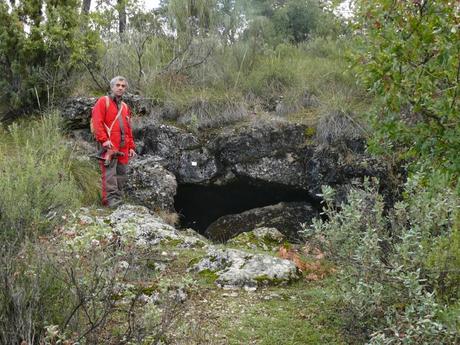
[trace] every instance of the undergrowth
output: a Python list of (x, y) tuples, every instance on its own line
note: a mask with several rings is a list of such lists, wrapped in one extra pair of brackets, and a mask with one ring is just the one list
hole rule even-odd
[(325, 250), (341, 269), (339, 274), (344, 306), (342, 310), (346, 322), (344, 330), (350, 338), (360, 343), (381, 344), (457, 344), (459, 340), (459, 271), (460, 249), (458, 239), (460, 219), (460, 199), (450, 184), (450, 179), (441, 173), (428, 174), (420, 172), (411, 177), (406, 184), (403, 200), (396, 203), (390, 211), (385, 211), (382, 197), (377, 192), (376, 182), (366, 181), (363, 186), (352, 189), (348, 195), (348, 202), (337, 207), (333, 203), (334, 189), (323, 187), (323, 195), (328, 221), (316, 220), (312, 227), (304, 229), (310, 241), (315, 242)]
[(74, 257), (51, 259), (52, 254), (36, 243), (50, 234), (62, 221), (66, 213), (82, 204), (96, 201), (98, 194), (97, 189), (98, 173), (90, 163), (75, 156), (71, 147), (61, 131), (61, 120), (58, 112), (50, 112), (35, 119), (29, 119), (14, 123), (5, 128), (0, 126), (0, 278), (2, 285), (0, 296), (0, 344), (18, 344), (24, 341), (28, 344), (36, 344), (43, 340), (47, 344), (56, 343), (52, 341), (46, 342), (45, 330), (53, 319), (47, 317), (52, 314), (56, 322), (65, 323), (65, 313), (60, 313), (73, 303), (74, 295), (62, 279), (62, 274), (72, 275), (77, 266), (66, 265), (65, 259), (74, 260)]
[(0, 170), (2, 174), (0, 181), (0, 228), (3, 241), (20, 241), (26, 237), (32, 238), (50, 231), (66, 211), (79, 206), (83, 200), (87, 202), (95, 201), (95, 195), (94, 190), (98, 190), (95, 184), (97, 173), (95, 169), (87, 162), (80, 160), (72, 155), (72, 149), (62, 134), (59, 113), (52, 112), (34, 120), (26, 120), (12, 124), (6, 128), (0, 128)]

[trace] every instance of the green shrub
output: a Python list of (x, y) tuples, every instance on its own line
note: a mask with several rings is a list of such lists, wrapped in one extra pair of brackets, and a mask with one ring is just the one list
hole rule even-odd
[(447, 170), (457, 175), (460, 170), (460, 162), (458, 152), (460, 148), (459, 122), (460, 116), (459, 87), (459, 59), (460, 41), (458, 37), (458, 7), (447, 1), (416, 1), (356, 0), (355, 5), (355, 28), (361, 33), (356, 36), (354, 60), (361, 82), (379, 101), (370, 113), (376, 132), (372, 139), (375, 147), (381, 150), (383, 142), (387, 144), (387, 154), (403, 153), (417, 161), (425, 159), (440, 169)]
[(73, 85), (71, 75), (81, 73), (83, 64), (90, 65), (94, 63), (97, 47), (100, 41), (100, 37), (89, 30), (81, 30), (86, 16), (79, 16), (80, 5), (78, 1), (54, 1), (14, 2), (9, 3), (2, 1), (0, 7), (0, 118), (18, 116), (36, 107), (42, 109), (46, 106), (54, 105), (64, 96)]
[(459, 219), (457, 219), (453, 226), (452, 232), (447, 236), (441, 236), (435, 239), (432, 245), (432, 248), (429, 254), (426, 262), (428, 274), (434, 282), (434, 287), (438, 295), (447, 301), (452, 300), (460, 301), (460, 234)]
[(2, 174), (0, 181), (0, 227), (2, 240), (20, 240), (26, 237), (34, 238), (38, 235), (51, 230), (53, 225), (58, 222), (65, 211), (79, 206), (83, 198), (91, 199), (78, 187), (94, 185), (94, 179), (82, 181), (89, 176), (94, 176), (86, 165), (75, 161), (71, 154), (71, 150), (62, 134), (60, 127), (60, 120), (57, 113), (51, 113), (38, 120), (31, 120), (13, 124), (5, 129), (0, 129), (0, 170)]
[(448, 309), (447, 301), (452, 304), (458, 302), (458, 258), (457, 227), (460, 199), (449, 184), (449, 179), (441, 174), (430, 174), (419, 173), (412, 176), (405, 185), (404, 200), (397, 202), (389, 212), (384, 212), (382, 197), (377, 192), (377, 185), (368, 181), (360, 188), (352, 188), (348, 195), (348, 201), (338, 208), (333, 205), (334, 191), (326, 186), (323, 190), (323, 197), (326, 203), (325, 210), (328, 220), (316, 220), (306, 233), (311, 240), (319, 241), (330, 257), (341, 268), (340, 273), (348, 334), (356, 339), (369, 340), (369, 344), (455, 344), (457, 340), (454, 320), (459, 316), (454, 314), (450, 320), (443, 317)]

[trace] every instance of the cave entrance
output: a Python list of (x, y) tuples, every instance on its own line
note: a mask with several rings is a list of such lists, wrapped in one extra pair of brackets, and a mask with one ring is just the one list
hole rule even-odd
[(182, 184), (178, 186), (177, 193), (175, 199), (175, 208), (180, 216), (180, 227), (191, 228), (203, 234), (209, 225), (216, 220), (224, 215), (241, 213), (250, 209), (272, 205), (282, 202), (289, 202), (300, 201), (309, 202), (314, 207), (319, 209), (319, 204), (318, 200), (314, 200), (306, 191), (301, 191), (275, 184), (267, 184), (261, 185), (239, 180), (229, 184), (221, 186), (212, 185), (208, 186), (189, 184)]

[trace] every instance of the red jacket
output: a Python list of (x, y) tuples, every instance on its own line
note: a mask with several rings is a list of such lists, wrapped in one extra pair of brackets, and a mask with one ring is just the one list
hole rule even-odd
[[(116, 120), (118, 108), (116, 103), (110, 96), (108, 108), (106, 105), (107, 96), (103, 97), (99, 98), (92, 110), (92, 117), (93, 127), (96, 139), (98, 142), (103, 143), (110, 139), (115, 150), (122, 152), (125, 156), (119, 156), (118, 159), (119, 163), (123, 164), (127, 164), (129, 160), (128, 154), (130, 149), (135, 149), (135, 145), (132, 133), (130, 121), (131, 115), (131, 111), (125, 102), (121, 102), (122, 109), (121, 116), (123, 122), (124, 132), (124, 140), (125, 144), (122, 146), (120, 145), (121, 139), (121, 133), (119, 120)], [(109, 137), (108, 129), (112, 126)]]

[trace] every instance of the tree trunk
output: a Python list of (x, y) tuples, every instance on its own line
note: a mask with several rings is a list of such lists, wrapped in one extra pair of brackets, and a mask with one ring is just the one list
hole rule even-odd
[(118, 9), (119, 13), (119, 34), (122, 35), (126, 28), (126, 19), (127, 21), (126, 14), (126, 5), (125, 0), (117, 0)]
[(88, 14), (90, 10), (91, 4), (91, 0), (83, 0), (82, 2), (82, 6), (81, 13), (84, 14)]

